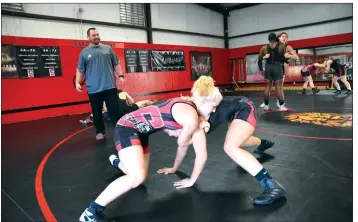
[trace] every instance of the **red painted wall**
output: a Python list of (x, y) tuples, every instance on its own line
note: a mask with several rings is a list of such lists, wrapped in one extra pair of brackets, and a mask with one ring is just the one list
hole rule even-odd
[[(45, 78), (21, 79), (2, 79), (2, 111), (8, 110), (74, 102), (88, 100), (87, 93), (77, 93), (73, 86), (72, 79), (76, 72), (77, 63), (80, 52), (84, 47), (76, 46), (72, 46), (73, 41), (86, 43), (88, 41), (83, 41), (56, 39), (32, 38), (8, 36), (2, 36), (2, 44), (11, 44), (33, 46), (59, 46), (62, 71), (63, 76), (59, 77)], [(114, 50), (121, 62), (122, 69), (125, 74), (125, 67), (124, 48), (136, 49), (175, 50), (183, 50), (185, 54), (186, 66), (186, 71), (162, 72), (150, 72), (144, 73), (126, 74), (125, 83), (118, 86), (132, 95), (177, 90), (184, 90), (183, 92), (167, 93), (135, 98), (136, 100), (147, 99), (163, 99), (189, 92), (185, 89), (191, 88), (194, 81), (191, 80), (189, 51), (195, 51), (212, 52), (213, 77), (217, 84), (229, 84), (231, 81), (229, 74), (229, 49), (169, 45), (151, 44), (110, 42), (115, 45)], [(2, 115), (2, 123), (11, 123), (63, 115), (90, 112), (90, 106), (86, 104), (68, 107), (64, 107)]]
[[(63, 76), (50, 78), (18, 79), (2, 79), (2, 111), (7, 110), (73, 102), (88, 100), (86, 93), (77, 93), (73, 87), (72, 79), (75, 74), (78, 60), (79, 53), (84, 48), (72, 46), (72, 40), (35, 38), (31, 38), (8, 36), (2, 36), (2, 44), (11, 44), (35, 46), (60, 46), (60, 51), (61, 63)], [(126, 75), (125, 84), (119, 87), (132, 95), (177, 90), (177, 92), (159, 94), (148, 96), (135, 98), (136, 100), (149, 99), (158, 100), (180, 95), (181, 93), (188, 94), (188, 88), (192, 87), (193, 82), (190, 78), (190, 64), (189, 51), (203, 51), (212, 53), (213, 76), (217, 84), (229, 84), (232, 80), (232, 75), (230, 71), (229, 59), (241, 58), (245, 58), (247, 53), (258, 53), (262, 45), (257, 45), (232, 49), (224, 49), (199, 47), (168, 45), (152, 44), (130, 43), (110, 42), (115, 45), (114, 50), (121, 61), (123, 71), (125, 72), (124, 48), (141, 49), (172, 50), (182, 50), (185, 52), (186, 66), (186, 71), (166, 72), (154, 72), (130, 74)], [(90, 112), (90, 108), (88, 104), (74, 106), (2, 115), (2, 124), (52, 117), (63, 115)], [(349, 43), (353, 42), (353, 33), (344, 34), (300, 40), (290, 41), (290, 45), (294, 48), (300, 48), (322, 46), (336, 44)], [(242, 73), (235, 69), (236, 78), (242, 80)], [(242, 69), (246, 74), (246, 68)]]

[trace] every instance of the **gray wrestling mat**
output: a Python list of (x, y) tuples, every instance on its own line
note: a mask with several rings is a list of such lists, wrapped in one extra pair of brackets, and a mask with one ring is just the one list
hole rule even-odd
[[(337, 90), (321, 90), (320, 92), (314, 95), (314, 96), (325, 95), (327, 96), (328, 95), (340, 97), (343, 97), (352, 95), (352, 93), (348, 95), (346, 94), (347, 90), (341, 90), (343, 91), (339, 94), (333, 93)], [(305, 96), (309, 95), (313, 95), (313, 94), (311, 90), (307, 90), (307, 94)], [(298, 91), (297, 94), (302, 95), (302, 91)]]

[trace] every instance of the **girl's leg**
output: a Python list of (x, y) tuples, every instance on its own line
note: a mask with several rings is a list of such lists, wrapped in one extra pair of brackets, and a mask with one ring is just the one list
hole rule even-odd
[(263, 139), (261, 139), (257, 137), (253, 136), (251, 136), (246, 142), (244, 145), (245, 147), (248, 146), (254, 146), (258, 147), (254, 150), (254, 153), (260, 154), (264, 154), (262, 153), (269, 148), (271, 148), (274, 144), (274, 142), (269, 140)]
[(344, 75), (339, 78), (339, 79), (343, 82), (346, 87), (348, 91), (347, 90), (347, 94), (351, 92), (351, 88), (350, 84), (347, 80), (346, 75)]
[(231, 123), (226, 136), (224, 146), (224, 150), (230, 158), (243, 168), (258, 180), (260, 184), (265, 190), (265, 191), (254, 199), (254, 203), (259, 204), (269, 204), (282, 197), (286, 194), (285, 189), (276, 182), (272, 180), (272, 178), (269, 174), (253, 155), (245, 150), (241, 148), (248, 140), (254, 132), (256, 126), (256, 122), (255, 109), (251, 102), (242, 102), (239, 107), (233, 121)]
[(309, 84), (312, 90), (313, 94), (316, 94), (321, 91), (316, 87), (315, 86), (313, 81), (312, 76), (308, 76), (307, 79), (308, 77)]
[(107, 205), (120, 196), (132, 189), (138, 186), (144, 182), (147, 176), (147, 168), (145, 163), (145, 159), (142, 146), (137, 145), (129, 147), (119, 150), (118, 154), (122, 164), (123, 164), (126, 171), (126, 175), (122, 176), (114, 181), (106, 187), (104, 191), (99, 195), (95, 201), (91, 203), (89, 207), (84, 211), (80, 218), (80, 221), (88, 221), (95, 218), (101, 219), (103, 217), (102, 212)]
[(340, 86), (338, 82), (339, 77), (335, 75), (334, 75), (333, 79), (333, 83), (337, 90), (336, 93), (339, 92), (341, 92), (341, 90)]
[(247, 151), (241, 148), (251, 136), (254, 132), (255, 128), (250, 124), (244, 121), (239, 119), (235, 119), (230, 125), (226, 137), (224, 145), (224, 149), (228, 156), (247, 171), (253, 176), (254, 176), (264, 168), (253, 155)]
[(305, 94), (303, 95), (307, 94), (307, 90), (306, 92), (307, 88), (307, 86), (309, 82), (309, 81), (308, 77), (304, 77), (305, 83), (304, 81), (302, 94)]

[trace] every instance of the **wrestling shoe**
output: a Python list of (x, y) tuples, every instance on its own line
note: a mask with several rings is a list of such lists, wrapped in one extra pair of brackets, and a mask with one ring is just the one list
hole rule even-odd
[(285, 188), (276, 181), (275, 181), (272, 179), (263, 179), (260, 183), (261, 187), (265, 188), (264, 189), (264, 192), (254, 198), (253, 202), (255, 203), (253, 204), (264, 205), (270, 204), (279, 199), (285, 196), (287, 192), (286, 192)]
[(288, 112), (292, 110), (293, 109), (290, 109), (284, 106), (286, 105), (284, 104), (280, 106), (279, 107), (279, 111), (284, 112)]
[(265, 113), (266, 112), (270, 111), (270, 109), (269, 105), (265, 105), (264, 108)]
[(320, 92), (320, 89), (319, 89), (316, 87), (312, 89), (313, 94), (316, 94)]
[(280, 107), (279, 100), (278, 98), (277, 100), (276, 107), (279, 108)]
[(84, 124), (88, 124), (93, 123), (93, 117), (91, 116), (89, 116), (83, 120), (80, 120), (80, 123)]
[(112, 154), (109, 158), (109, 160), (112, 166), (118, 170), (120, 171), (121, 175), (125, 175), (125, 174), (119, 167), (120, 160), (119, 159), (116, 155)]
[(99, 140), (103, 140), (105, 136), (106, 135), (102, 133), (98, 133), (96, 136), (96, 139)]
[(348, 94), (352, 94), (352, 90), (346, 90), (348, 91), (344, 94), (350, 95)]
[(88, 207), (82, 214), (79, 219), (79, 222), (108, 222), (108, 221), (105, 215), (102, 213), (96, 212), (98, 213), (92, 213), (90, 209)]
[(342, 90), (337, 90), (333, 92), (338, 95), (338, 94), (342, 93)]
[(259, 106), (262, 108), (266, 107), (265, 106), (265, 103), (264, 102)]
[(273, 146), (274, 146), (275, 143), (273, 141), (269, 140), (262, 139), (261, 142), (261, 143), (253, 152), (257, 154), (262, 155), (265, 151)]

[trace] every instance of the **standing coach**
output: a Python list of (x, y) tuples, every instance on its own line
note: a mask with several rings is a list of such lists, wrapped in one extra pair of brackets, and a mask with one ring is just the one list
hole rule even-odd
[(87, 86), (87, 91), (93, 115), (93, 120), (96, 131), (96, 139), (99, 140), (104, 139), (105, 133), (105, 128), (102, 114), (103, 102), (107, 103), (106, 104), (109, 116), (113, 125), (114, 126), (122, 115), (119, 102), (116, 85), (116, 80), (114, 70), (119, 76), (120, 82), (123, 83), (124, 79), (120, 65), (119, 59), (110, 46), (100, 43), (100, 36), (98, 30), (95, 28), (89, 28), (87, 31), (87, 37), (90, 43), (87, 47), (82, 50), (80, 54), (76, 75), (76, 90), (79, 92), (83, 92), (80, 82), (85, 74), (85, 82)]

